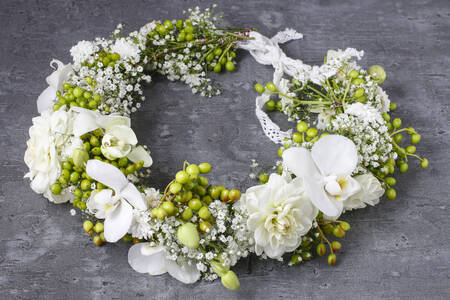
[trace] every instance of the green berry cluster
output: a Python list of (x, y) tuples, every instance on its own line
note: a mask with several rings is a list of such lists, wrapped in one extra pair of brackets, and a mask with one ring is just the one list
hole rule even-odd
[(62, 106), (66, 105), (68, 107), (80, 107), (88, 109), (95, 110), (99, 105), (103, 101), (101, 96), (92, 92), (97, 84), (90, 76), (84, 77), (84, 82), (83, 87), (79, 86), (74, 86), (67, 82), (64, 83), (62, 87), (62, 91), (57, 90), (57, 102), (53, 106), (53, 110), (58, 111)]
[(313, 257), (314, 253), (320, 256), (325, 256), (329, 250), (327, 261), (330, 266), (335, 265), (337, 259), (336, 252), (342, 249), (342, 245), (338, 240), (330, 241), (329, 236), (332, 236), (336, 238), (343, 238), (350, 229), (350, 224), (347, 222), (339, 220), (328, 220), (324, 218), (322, 213), (320, 213), (316, 219), (317, 227), (313, 227), (303, 239), (299, 248), (295, 250), (289, 264), (292, 265), (298, 264), (305, 260), (309, 260)]
[(93, 241), (96, 246), (100, 246), (107, 241), (104, 235), (104, 224), (101, 222), (96, 222), (94, 226), (93, 222), (90, 220), (86, 220), (83, 224), (83, 228), (86, 233), (90, 236), (93, 236)]
[(152, 210), (151, 215), (154, 218), (164, 219), (168, 216), (176, 216), (187, 222), (191, 221), (194, 215), (198, 216), (198, 228), (203, 232), (208, 232), (214, 221), (208, 206), (214, 200), (219, 199), (226, 203), (232, 203), (238, 200), (241, 195), (241, 191), (234, 189), (228, 190), (223, 186), (213, 186), (209, 184), (208, 179), (200, 174), (206, 174), (210, 172), (212, 167), (209, 163), (191, 164), (185, 162), (183, 169), (177, 172), (175, 178), (167, 187), (162, 198), (160, 205)]

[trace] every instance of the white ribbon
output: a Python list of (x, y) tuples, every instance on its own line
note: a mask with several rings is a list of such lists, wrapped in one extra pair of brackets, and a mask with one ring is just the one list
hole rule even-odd
[[(300, 39), (304, 36), (292, 29), (287, 29), (277, 33), (274, 37), (270, 39), (254, 31), (250, 32), (249, 36), (254, 39), (239, 43), (239, 47), (250, 52), (258, 63), (266, 65), (272, 65), (275, 69), (273, 77), (273, 82), (278, 88), (284, 72), (302, 82), (306, 80), (305, 76), (311, 68), (310, 66), (305, 64), (300, 60), (295, 60), (286, 56), (278, 44), (287, 42), (291, 40)], [(281, 131), (279, 126), (272, 121), (266, 113), (262, 109), (264, 105), (270, 98), (270, 94), (262, 94), (256, 98), (256, 104), (255, 113), (267, 137), (275, 143), (282, 144), (284, 139), (291, 137), (292, 130), (285, 131)]]

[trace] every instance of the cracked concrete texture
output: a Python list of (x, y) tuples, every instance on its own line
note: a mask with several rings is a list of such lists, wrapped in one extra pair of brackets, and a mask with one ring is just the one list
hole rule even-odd
[[(450, 299), (449, 275), (450, 254), (449, 192), (449, 96), (450, 5), (448, 1), (268, 1), (220, 1), (217, 11), (224, 11), (224, 24), (255, 27), (268, 37), (289, 26), (303, 32), (306, 38), (283, 46), (287, 54), (311, 64), (319, 64), (328, 49), (351, 47), (366, 50), (362, 66), (384, 65), (389, 77), (383, 86), (393, 100), (399, 104), (398, 116), (423, 134), (417, 150), (430, 160), (430, 169), (423, 171), (413, 162), (407, 174), (398, 176), (398, 198), (394, 201), (383, 200), (378, 206), (348, 213), (343, 217), (353, 225), (345, 239), (338, 265), (331, 268), (320, 258), (296, 267), (273, 261), (260, 261), (254, 257), (242, 260), (235, 269), (241, 279), (241, 289), (237, 292), (226, 291), (219, 282), (201, 282), (187, 286), (166, 275), (151, 277), (136, 273), (127, 265), (127, 245), (113, 243), (98, 249), (82, 232), (80, 216), (70, 217), (68, 205), (54, 205), (33, 193), (23, 175), (26, 171), (23, 155), (32, 117), (36, 115), (35, 99), (45, 87), (45, 78), (51, 71), (48, 64), (53, 57), (68, 63), (70, 47), (78, 41), (108, 35), (120, 21), (131, 31), (154, 19), (181, 18), (183, 9), (197, 5), (205, 8), (210, 1), (67, 1), (2, 1), (0, 8), (0, 108), (1, 185), (0, 194), (0, 296), (6, 299), (94, 299), (117, 298), (197, 299), (350, 298), (375, 299), (379, 298)], [(209, 100), (191, 94), (184, 85), (157, 78), (146, 89), (147, 103), (133, 117), (133, 126), (141, 142), (150, 146), (155, 162), (150, 182), (161, 188), (180, 167), (183, 160), (212, 162), (215, 166), (211, 181), (244, 189), (252, 183), (247, 179), (250, 159), (255, 158), (264, 164), (270, 164), (276, 157), (276, 147), (264, 136), (255, 116), (253, 83), (271, 80), (272, 68), (259, 65), (245, 52), (240, 52), (239, 63), (234, 74), (225, 74), (215, 77), (224, 94)]]

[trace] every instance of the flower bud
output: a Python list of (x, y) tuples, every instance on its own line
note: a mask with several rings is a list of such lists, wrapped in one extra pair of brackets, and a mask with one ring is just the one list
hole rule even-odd
[(215, 273), (216, 273), (221, 277), (225, 275), (229, 270), (230, 268), (228, 265), (224, 266), (222, 262), (214, 260), (211, 260), (210, 263)]
[(197, 229), (195, 225), (189, 222), (180, 226), (177, 231), (177, 236), (179, 241), (188, 248), (195, 249), (199, 246), (199, 235)]
[(385, 81), (386, 77), (386, 73), (384, 69), (380, 66), (378, 65), (374, 65), (369, 68), (369, 73), (372, 77), (375, 82), (379, 84), (383, 83)]
[(235, 273), (233, 271), (229, 270), (225, 275), (221, 277), (221, 281), (224, 287), (231, 290), (235, 290), (239, 289), (240, 285), (239, 280)]
[(73, 153), (73, 159), (74, 165), (80, 168), (84, 167), (85, 163), (89, 160), (89, 155), (86, 150), (79, 148), (81, 149), (75, 149)]

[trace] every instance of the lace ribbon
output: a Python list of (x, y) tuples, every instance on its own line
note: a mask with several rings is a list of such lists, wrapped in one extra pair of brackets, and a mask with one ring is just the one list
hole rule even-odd
[[(279, 44), (297, 39), (301, 39), (304, 35), (288, 28), (280, 32), (270, 39), (254, 31), (250, 32), (248, 35), (254, 39), (239, 43), (239, 47), (250, 52), (257, 62), (261, 64), (267, 65), (271, 64), (274, 68), (273, 81), (276, 86), (279, 87), (283, 74), (285, 73), (301, 81), (305, 81), (304, 75), (312, 68), (308, 65), (304, 64), (301, 60), (297, 60), (287, 57), (284, 52), (280, 49)], [(264, 105), (270, 98), (270, 94), (262, 94), (256, 98), (256, 105), (255, 112), (266, 136), (275, 143), (281, 144), (285, 138), (290, 138), (292, 130), (282, 131), (278, 125), (274, 123), (262, 109)]]

